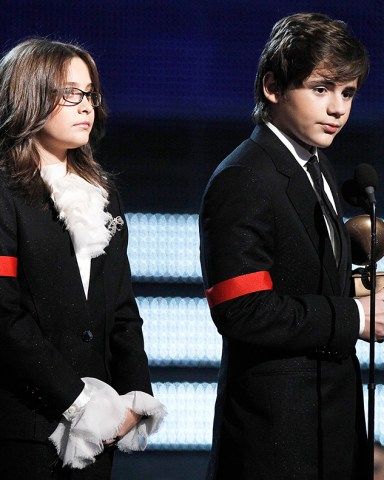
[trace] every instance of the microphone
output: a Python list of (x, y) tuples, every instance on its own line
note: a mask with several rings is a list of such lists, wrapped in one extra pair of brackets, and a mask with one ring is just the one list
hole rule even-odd
[(356, 207), (361, 206), (360, 203), (360, 199), (357, 192), (358, 188), (356, 183), (354, 179), (350, 179), (346, 181), (345, 181), (342, 186), (341, 191), (343, 198), (351, 205)]
[(375, 197), (375, 191), (378, 187), (378, 176), (374, 168), (370, 164), (362, 163), (356, 167), (354, 174), (354, 178), (347, 180), (342, 186), (341, 190), (343, 198), (351, 205), (355, 207), (359, 207), (363, 209), (365, 213), (369, 214), (371, 211), (372, 204), (376, 202)]
[(364, 192), (365, 193), (365, 197), (368, 201), (370, 206), (376, 203), (375, 194), (379, 184), (379, 181), (377, 173), (373, 166), (367, 163), (361, 163), (355, 168), (354, 179), (357, 189), (360, 194)]
[(341, 191), (342, 195), (345, 201), (351, 205), (355, 207), (362, 208), (365, 213), (369, 214), (371, 210), (371, 206), (367, 198), (358, 192), (358, 188), (355, 179), (349, 179), (342, 184)]
[(361, 242), (367, 234), (363, 231), (368, 229), (364, 220), (349, 230), (356, 230), (356, 237), (361, 248), (359, 253), (366, 254), (366, 258), (358, 258), (359, 262), (369, 261), (367, 267), (360, 272), (353, 275), (354, 279), (355, 292), (355, 296), (359, 297), (366, 295), (370, 296), (369, 303), (370, 307), (369, 350), (368, 408), (368, 440), (369, 448), (371, 453), (370, 457), (370, 478), (373, 478), (373, 463), (374, 429), (375, 417), (374, 413), (375, 397), (375, 349), (376, 331), (375, 327), (376, 317), (375, 311), (376, 297), (376, 293), (384, 288), (384, 277), (383, 273), (377, 273), (377, 268), (376, 261), (382, 254), (379, 247), (380, 229), (377, 224), (375, 191), (378, 186), (378, 177), (376, 172), (372, 166), (368, 164), (360, 164), (355, 170), (354, 180), (360, 195), (363, 193), (370, 206), (370, 213), (364, 217), (369, 221), (370, 239), (370, 247), (368, 250)]

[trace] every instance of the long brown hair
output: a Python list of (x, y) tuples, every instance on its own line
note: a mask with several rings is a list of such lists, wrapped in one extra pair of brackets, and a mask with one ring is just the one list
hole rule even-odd
[[(33, 38), (20, 43), (7, 53), (0, 61), (0, 169), (6, 172), (19, 189), (33, 200), (46, 196), (46, 188), (39, 174), (40, 158), (36, 145), (35, 135), (43, 126), (61, 99), (59, 89), (64, 86), (70, 61), (75, 57), (81, 58), (89, 69), (91, 80), (95, 90), (100, 92), (100, 82), (96, 65), (90, 54), (79, 46), (41, 38)], [(95, 109), (95, 119), (88, 144), (68, 151), (68, 169), (76, 173), (91, 183), (96, 184), (108, 189), (109, 185), (107, 177), (99, 164), (94, 160), (92, 147), (103, 135), (106, 116), (106, 108), (103, 99), (101, 105)]]
[(253, 112), (254, 121), (258, 123), (270, 120), (269, 103), (264, 94), (263, 85), (264, 76), (268, 72), (273, 72), (277, 89), (281, 95), (292, 85), (296, 87), (300, 86), (305, 79), (309, 77), (314, 69), (321, 66), (321, 70), (328, 72), (334, 81), (342, 83), (357, 79), (357, 86), (360, 87), (368, 74), (369, 62), (367, 51), (360, 41), (349, 32), (347, 24), (339, 20), (334, 20), (325, 15), (316, 13), (299, 13), (281, 19), (274, 25), (267, 43), (260, 57), (254, 88), (256, 106)]

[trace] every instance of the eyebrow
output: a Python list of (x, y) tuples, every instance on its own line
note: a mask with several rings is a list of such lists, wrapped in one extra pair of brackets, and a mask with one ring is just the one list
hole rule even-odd
[[(336, 82), (322, 77), (318, 77), (320, 78), (308, 81), (308, 85), (312, 87), (318, 85), (332, 86), (336, 86), (339, 84)], [(344, 91), (350, 92), (352, 93), (357, 91), (357, 87), (351, 85), (347, 85), (343, 90)]]
[(357, 87), (350, 86), (346, 86), (348, 87), (345, 87), (344, 91), (352, 93), (356, 92), (358, 90)]
[[(74, 86), (75, 87), (79, 85), (79, 83), (77, 82), (66, 82), (66, 85), (70, 86)], [(88, 90), (88, 88), (92, 88), (94, 87), (93, 83), (89, 83), (86, 87)]]
[(337, 84), (336, 82), (322, 77), (319, 77), (319, 78), (312, 80), (307, 81), (309, 85), (319, 85), (317, 84), (336, 86)]

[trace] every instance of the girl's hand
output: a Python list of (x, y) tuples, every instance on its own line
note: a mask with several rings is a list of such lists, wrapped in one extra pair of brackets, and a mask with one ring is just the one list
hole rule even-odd
[(115, 438), (105, 441), (104, 440), (104, 445), (109, 446), (113, 445), (117, 442), (129, 432), (134, 426), (138, 424), (142, 417), (142, 416), (138, 414), (131, 410), (129, 410), (126, 417), (124, 421), (120, 427)]

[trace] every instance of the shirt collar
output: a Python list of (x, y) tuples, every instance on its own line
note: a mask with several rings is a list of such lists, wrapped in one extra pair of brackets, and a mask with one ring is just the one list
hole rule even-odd
[(304, 167), (308, 160), (314, 155), (318, 156), (317, 151), (317, 147), (312, 147), (312, 152), (306, 149), (297, 142), (288, 136), (271, 123), (267, 121), (266, 125), (281, 141), (285, 145), (295, 158), (302, 167)]

